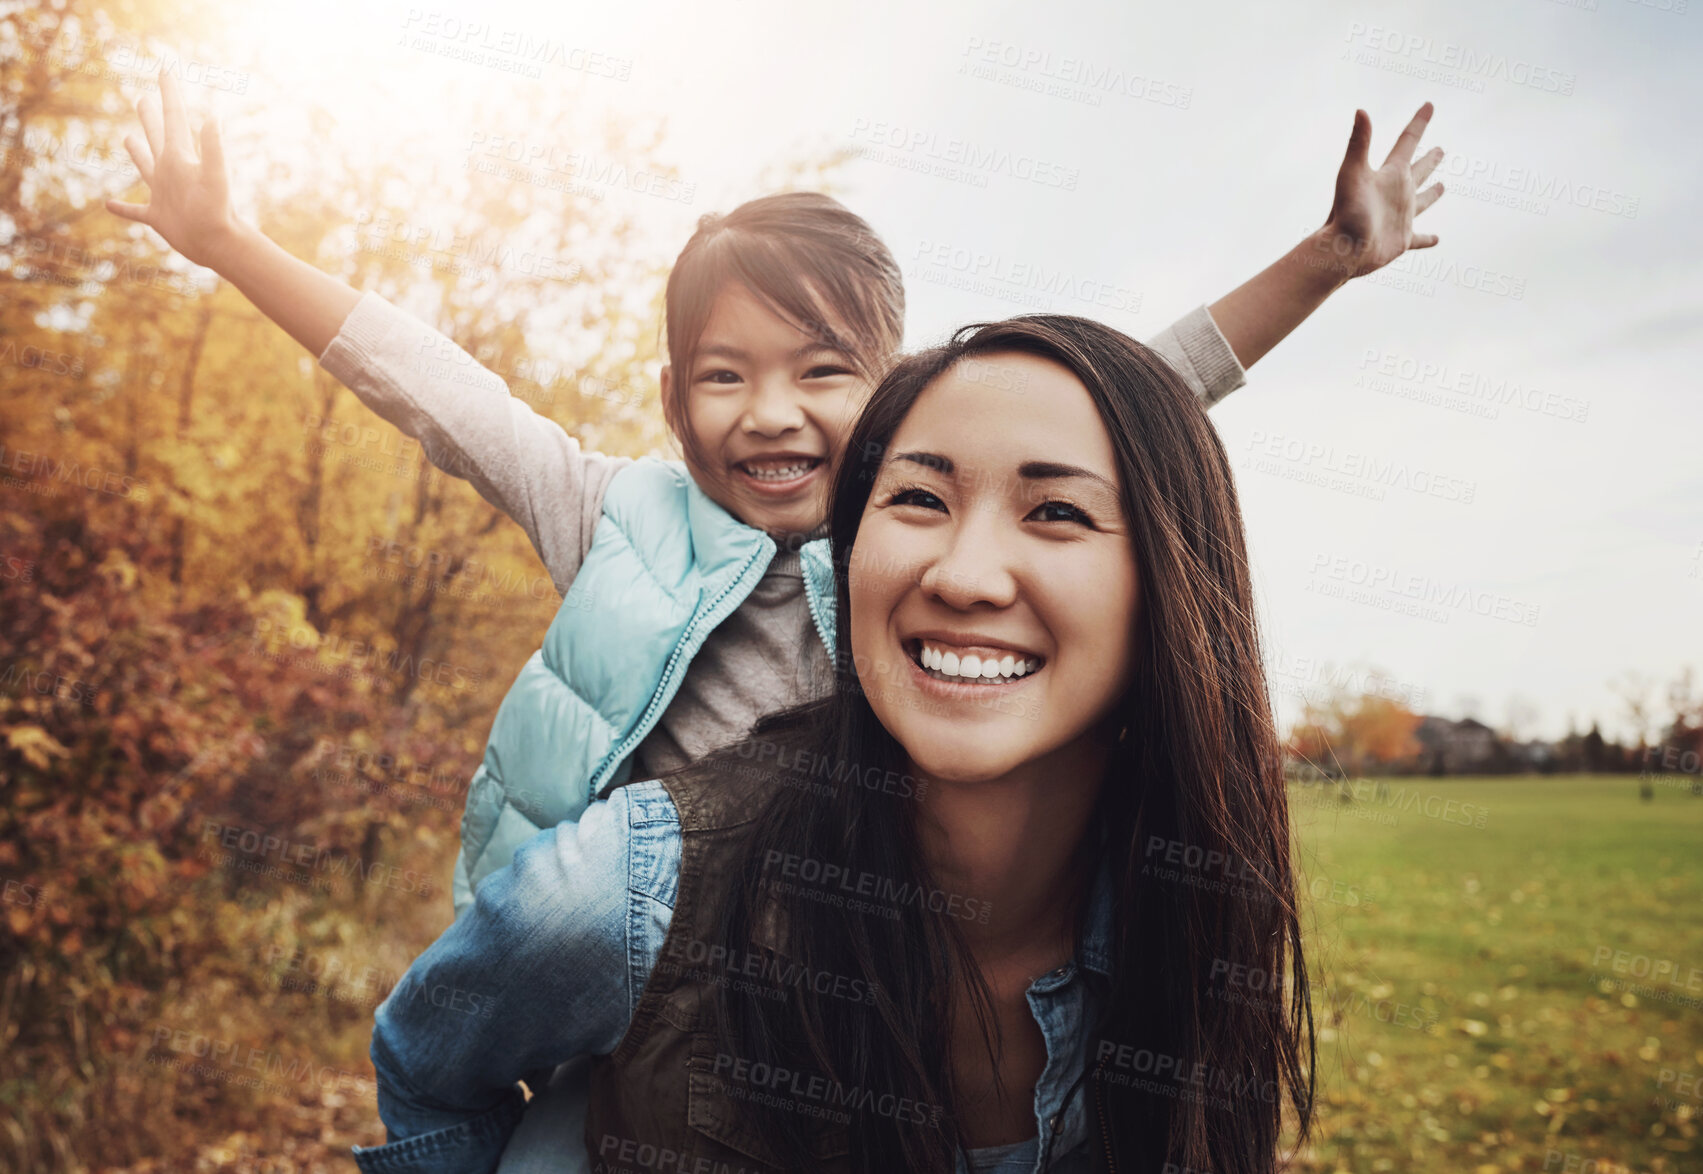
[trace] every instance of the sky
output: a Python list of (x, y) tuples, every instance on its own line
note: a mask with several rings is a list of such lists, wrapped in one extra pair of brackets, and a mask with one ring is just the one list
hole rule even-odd
[[(962, 323), (1037, 309), (1088, 315), (1145, 338), (1253, 275), (1323, 223), (1356, 107), (1371, 115), (1375, 163), (1423, 100), (1437, 107), (1423, 146), (1442, 145), (1445, 197), (1418, 222), (1442, 241), (1338, 292), (1211, 414), (1237, 471), (1275, 700), (1285, 725), (1334, 682), (1387, 693), (1425, 712), (1473, 716), (1528, 736), (1558, 736), (1574, 725), (1630, 734), (1618, 688), (1634, 672), (1653, 685), (1703, 661), (1703, 406), (1689, 362), (1703, 340), (1698, 218), (1703, 0), (1447, 0), (1422, 4), (1257, 3), (803, 4), (790, 0), (585, 4), (522, 0), (404, 4), (317, 0), (229, 6), (228, 52), (253, 65), (252, 103), (329, 103), (349, 135), (373, 134), (398, 120), (456, 126), (443, 85), (568, 86), (599, 116), (666, 123), (662, 154), (676, 163), (690, 198), (631, 197), (673, 252), (699, 217), (759, 194), (786, 160), (852, 151), (838, 193), (886, 239), (906, 272), (909, 346), (935, 341)], [(446, 130), (446, 154), (465, 155), (466, 138)], [(542, 46), (540, 77), (524, 67)]]

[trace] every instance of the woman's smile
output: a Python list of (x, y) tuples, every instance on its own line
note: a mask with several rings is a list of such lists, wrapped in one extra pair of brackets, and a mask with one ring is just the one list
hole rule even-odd
[(935, 636), (917, 636), (900, 641), (909, 661), (928, 679), (940, 682), (982, 687), (1018, 684), (1045, 666), (1045, 657), (987, 639), (967, 637), (951, 640)]

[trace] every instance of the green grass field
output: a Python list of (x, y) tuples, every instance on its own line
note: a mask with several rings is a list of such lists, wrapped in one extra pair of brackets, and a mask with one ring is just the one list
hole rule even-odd
[(1353, 802), (1340, 802), (1333, 785), (1291, 787), (1292, 815), (1309, 904), (1309, 963), (1319, 1034), (1319, 1129), (1296, 1165), (1311, 1171), (1605, 1174), (1682, 1174), (1703, 1169), (1696, 1117), (1703, 1113), (1703, 801), (1672, 775), (1642, 802), (1636, 776), (1563, 776), (1504, 779), (1391, 779), (1382, 795), (1370, 781), (1355, 784)]

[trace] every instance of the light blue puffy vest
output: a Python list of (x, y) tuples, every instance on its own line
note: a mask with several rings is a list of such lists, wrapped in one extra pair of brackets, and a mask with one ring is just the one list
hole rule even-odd
[[(510, 863), (517, 848), (542, 829), (578, 817), (602, 786), (627, 780), (632, 754), (674, 698), (689, 665), (710, 632), (737, 609), (766, 572), (778, 547), (768, 535), (737, 520), (702, 492), (681, 463), (645, 458), (625, 467), (611, 479), (589, 551), (546, 634), (542, 648), (530, 657), (500, 705), (481, 764), (470, 784), (452, 890), (456, 913), (464, 911), (484, 878)], [(834, 580), (827, 538), (805, 542), (800, 551), (808, 605), (831, 658), (834, 645)]]

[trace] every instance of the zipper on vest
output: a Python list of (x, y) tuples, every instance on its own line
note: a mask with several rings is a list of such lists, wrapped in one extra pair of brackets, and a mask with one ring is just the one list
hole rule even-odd
[[(739, 573), (686, 628), (667, 662), (661, 682), (647, 709), (629, 735), (606, 760), (605, 767), (618, 768), (658, 719), (666, 698), (671, 700), (673, 691), (667, 687), (684, 650), (690, 645), (695, 630), (720, 607), (723, 600), (745, 581), (764, 553), (764, 547), (760, 544)], [(602, 787), (602, 780), (594, 780), (593, 794)], [(763, 542), (772, 544), (772, 540), (763, 534)], [(744, 593), (749, 595), (749, 586)]]
[[(825, 625), (819, 605), (811, 572), (810, 560), (801, 546), (800, 553), (801, 570), (804, 576), (805, 594), (809, 611), (819, 637), (823, 641), (831, 664), (835, 657), (834, 641), (829, 637), (828, 630), (829, 625)], [(828, 549), (829, 571), (829, 589), (831, 593), (834, 587), (832, 555), (830, 545)]]

